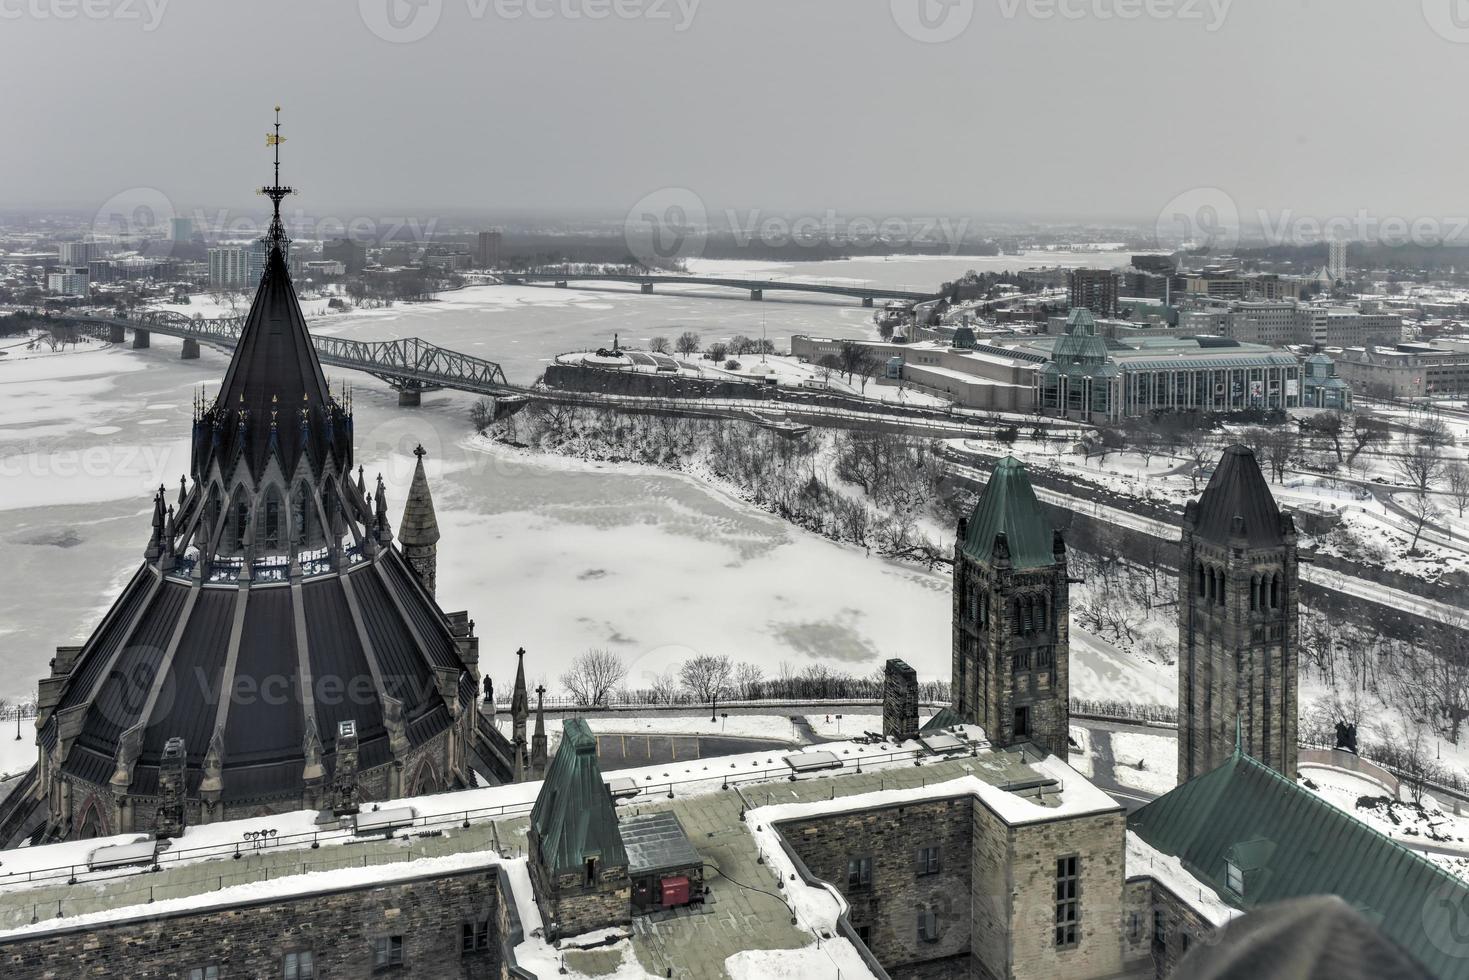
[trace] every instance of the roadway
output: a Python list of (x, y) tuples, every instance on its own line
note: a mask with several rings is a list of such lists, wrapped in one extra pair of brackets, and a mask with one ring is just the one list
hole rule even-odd
[(552, 283), (560, 286), (573, 281), (619, 282), (640, 285), (645, 292), (651, 292), (655, 284), (674, 285), (698, 285), (737, 289), (750, 292), (753, 298), (762, 298), (765, 291), (784, 291), (860, 298), (866, 306), (879, 299), (921, 302), (940, 298), (942, 294), (837, 283), (821, 283), (798, 280), (764, 280), (690, 275), (540, 272), (501, 273), (501, 280), (508, 284)]

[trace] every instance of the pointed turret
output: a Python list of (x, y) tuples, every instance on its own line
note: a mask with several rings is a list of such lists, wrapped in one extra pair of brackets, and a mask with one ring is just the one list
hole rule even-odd
[(384, 482), (381, 474), (378, 474), (374, 500), (374, 521), (375, 529), (379, 542), (385, 546), (392, 541), (392, 532), (387, 513), (387, 502)]
[(1283, 545), (1288, 530), (1253, 451), (1242, 445), (1234, 445), (1225, 450), (1209, 483), (1197, 503), (1188, 506), (1186, 518), (1192, 525), (1193, 533), (1207, 539), (1222, 542), (1241, 535), (1251, 547), (1277, 547)]
[(532, 779), (543, 779), (547, 771), (548, 749), (548, 741), (544, 717), (544, 685), (538, 685), (536, 692), (538, 697), (534, 733), (531, 740), (531, 755), (530, 766)]
[(436, 593), (436, 554), (440, 533), (424, 466), (425, 449), (420, 445), (415, 450), (417, 462), (398, 533), (399, 543), (405, 558), (431, 596)]
[(528, 713), (528, 696), (525, 678), (524, 665), (525, 650), (521, 648), (517, 652), (518, 659), (516, 676), (512, 696), (511, 712), (512, 728), (512, 743), (515, 756), (516, 780), (521, 782), (526, 776), (524, 769), (528, 761), (527, 729)]

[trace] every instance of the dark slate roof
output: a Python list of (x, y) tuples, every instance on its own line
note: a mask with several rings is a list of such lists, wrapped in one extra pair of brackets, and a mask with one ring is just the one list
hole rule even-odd
[(675, 814), (668, 810), (653, 813), (624, 816), (620, 821), (621, 839), (628, 855), (629, 875), (647, 874), (702, 865), (702, 859), (691, 843)]
[(1036, 497), (1023, 464), (1012, 456), (1006, 457), (997, 464), (969, 521), (963, 548), (971, 557), (984, 562), (991, 561), (997, 534), (1005, 534), (1012, 567), (1019, 569), (1049, 566), (1054, 563), (1054, 529), (1049, 517)]
[(542, 862), (553, 873), (580, 871), (588, 857), (597, 856), (604, 868), (627, 866), (628, 856), (623, 844), (613, 797), (603, 781), (598, 759), (596, 739), (583, 719), (575, 718), (564, 721), (564, 733), (532, 810), (531, 825)]
[(433, 502), (425, 472), (422, 454), (419, 454), (398, 533), (398, 541), (405, 546), (424, 546), (436, 544), (440, 538)]
[[(146, 725), (132, 787), (134, 794), (154, 793), (164, 743), (176, 734), (186, 740), (191, 789), (197, 786), (203, 761), (220, 720), (222, 698), (231, 695), (224, 731), (224, 785), (228, 800), (288, 798), (301, 794), (306, 721), (294, 609), (300, 595), (318, 732), (325, 754), (334, 750), (338, 722), (351, 717), (358, 725), (361, 765), (366, 768), (390, 759), (382, 705), (373, 681), (362, 636), (371, 644), (390, 695), (401, 699), (409, 744), (418, 747), (449, 729), (453, 719), (438, 689), (434, 666), (463, 670), (448, 621), (414, 580), (397, 549), (390, 547), (345, 573), (357, 595), (363, 622), (353, 619), (340, 574), (306, 579), (298, 591), (285, 583), (241, 588), (235, 583), (202, 585), (164, 576), (145, 566), (83, 649), (62, 702), (87, 706), (86, 720), (63, 770), (104, 786), (111, 778), (121, 734), (137, 723), (154, 687), (158, 692)], [(240, 602), (244, 603), (234, 673), (225, 675)], [(165, 663), (172, 637), (182, 629), (171, 663)], [(100, 677), (95, 699), (81, 689)]]
[[(1448, 941), (1455, 924), (1453, 918), (1469, 899), (1469, 884), (1238, 750), (1228, 761), (1139, 809), (1128, 818), (1128, 827), (1158, 851), (1178, 857), (1189, 872), (1207, 883), (1232, 904), (1245, 909), (1306, 895), (1330, 894), (1340, 896), (1438, 976), (1469, 979), (1469, 958), (1451, 954), (1464, 944)], [(1237, 856), (1248, 868), (1245, 895), (1237, 896), (1228, 891), (1226, 859)]]
[[(195, 427), (195, 479), (203, 478), (210, 458), (217, 456), (227, 474), (241, 455), (258, 478), (272, 452), (278, 452), (286, 475), (294, 474), (300, 454), (310, 446), (319, 459), (329, 443), (342, 471), (350, 469), (350, 423), (333, 402), (279, 245), (272, 245), (266, 267), (212, 412)], [(304, 409), (308, 413), (305, 427), (300, 416)], [(243, 427), (238, 413), (247, 412)]]
[(1176, 967), (1176, 975), (1197, 980), (1259, 980), (1266, 977), (1288, 977), (1294, 980), (1431, 980), (1432, 975), (1340, 898), (1329, 896), (1313, 896), (1272, 905), (1230, 922), (1218, 941), (1199, 945)]
[(1283, 524), (1281, 514), (1252, 450), (1242, 445), (1234, 445), (1225, 450), (1207, 486), (1195, 507), (1189, 508), (1195, 535), (1210, 541), (1225, 543), (1234, 536), (1234, 517), (1243, 518), (1243, 531), (1250, 547), (1274, 547), (1284, 544)]

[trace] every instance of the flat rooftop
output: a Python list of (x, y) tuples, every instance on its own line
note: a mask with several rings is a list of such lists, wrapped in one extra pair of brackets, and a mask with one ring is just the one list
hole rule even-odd
[(528, 813), (541, 783), (526, 783), (367, 805), (363, 812), (410, 809), (413, 826), (363, 835), (316, 826), (315, 810), (193, 827), (161, 853), (157, 872), (144, 866), (87, 870), (94, 850), (144, 841), (142, 833), (0, 852), (0, 942), (31, 933), (91, 928), (108, 923), (498, 866), (509, 876), (526, 939), (514, 951), (520, 965), (542, 976), (554, 976), (562, 959), (573, 976), (604, 976), (637, 964), (647, 975), (714, 978), (730, 975), (726, 961), (736, 956), (758, 976), (776, 953), (807, 976), (840, 970), (843, 977), (871, 975), (858, 950), (835, 932), (837, 908), (827, 891), (789, 882), (776, 889), (767, 846), (741, 816), (756, 807), (787, 815), (971, 793), (1010, 823), (1036, 822), (1064, 815), (1117, 810), (1119, 805), (1059, 760), (1024, 749), (992, 750), (973, 727), (956, 730), (970, 750), (949, 756), (932, 755), (917, 744), (837, 742), (805, 749), (834, 754), (842, 768), (804, 774), (794, 773), (778, 753), (754, 753), (618, 772), (641, 787), (640, 795), (617, 804), (626, 824), (655, 826), (672, 815), (705, 869), (709, 896), (703, 908), (655, 918), (637, 917), (624, 940), (594, 949), (552, 948), (536, 935), (541, 920), (531, 896), (526, 862)]

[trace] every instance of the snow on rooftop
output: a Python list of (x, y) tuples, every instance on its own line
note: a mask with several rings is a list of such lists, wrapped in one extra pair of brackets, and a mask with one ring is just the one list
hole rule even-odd
[(1229, 904), (1210, 886), (1199, 880), (1186, 870), (1178, 858), (1155, 849), (1130, 829), (1126, 834), (1126, 874), (1128, 878), (1147, 876), (1153, 878), (1166, 887), (1176, 896), (1206, 918), (1214, 927), (1222, 927), (1243, 913)]

